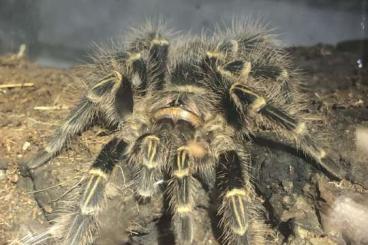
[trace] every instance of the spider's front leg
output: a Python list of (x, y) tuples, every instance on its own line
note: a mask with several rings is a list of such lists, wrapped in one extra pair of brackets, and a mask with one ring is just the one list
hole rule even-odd
[(34, 157), (26, 163), (26, 169), (34, 169), (42, 165), (57, 155), (65, 146), (69, 140), (93, 126), (101, 119), (111, 125), (117, 125), (125, 115), (131, 112), (133, 107), (133, 92), (129, 80), (118, 72), (113, 72), (113, 74), (109, 75), (101, 80), (94, 86), (89, 91), (86, 96), (84, 96), (76, 107), (70, 114), (67, 119), (60, 128), (57, 129), (45, 148)]
[(220, 223), (223, 232), (222, 239), (228, 244), (266, 244), (267, 237), (267, 233), (264, 221), (260, 218), (259, 207), (261, 204), (257, 202), (255, 190), (250, 182), (250, 177), (248, 171), (250, 162), (249, 161), (250, 158), (245, 155), (243, 151), (239, 148), (236, 150), (229, 150), (224, 152), (219, 155), (219, 162), (217, 171), (218, 179), (217, 189), (221, 192), (219, 199), (220, 206), (218, 212), (221, 218)]
[(169, 192), (171, 197), (170, 204), (173, 214), (173, 221), (176, 233), (176, 240), (178, 244), (192, 244), (195, 225), (193, 221), (194, 215), (195, 202), (194, 197), (198, 191), (199, 183), (193, 176), (194, 169), (198, 162), (199, 158), (203, 157), (204, 151), (202, 147), (196, 144), (191, 146), (188, 144), (178, 148), (177, 151), (176, 156), (171, 173), (171, 177), (169, 185)]
[(106, 197), (105, 188), (114, 167), (121, 160), (127, 145), (124, 141), (115, 138), (105, 145), (89, 170), (87, 179), (82, 186), (83, 193), (77, 201), (66, 206), (67, 212), (56, 218), (55, 223), (45, 232), (23, 240), (24, 244), (39, 244), (47, 240), (52, 239), (56, 240), (58, 244), (78, 245), (81, 244), (83, 245), (92, 244), (97, 237), (99, 229), (99, 223), (97, 217), (102, 209), (105, 207)]
[(154, 195), (157, 190), (157, 182), (163, 178), (161, 169), (162, 162), (166, 162), (163, 158), (163, 154), (164, 148), (162, 144), (161, 140), (158, 135), (153, 134), (149, 134), (142, 137), (138, 138), (135, 144), (130, 153), (129, 161), (131, 165), (135, 171), (136, 187), (136, 191), (140, 199), (141, 197), (143, 201), (148, 200)]
[[(128, 51), (124, 53), (123, 59), (114, 56), (109, 62), (113, 64), (117, 62), (124, 67), (121, 75), (117, 70), (97, 82), (82, 99), (75, 109), (70, 114), (67, 119), (61, 127), (55, 131), (54, 135), (48, 143), (46, 147), (33, 158), (23, 164), (24, 172), (37, 168), (59, 154), (69, 140), (100, 122), (116, 127), (124, 120), (125, 116), (131, 113), (133, 109), (133, 85), (137, 92), (143, 94), (149, 85), (155, 89), (159, 89), (163, 87), (164, 78), (167, 71), (167, 65), (169, 42), (159, 33), (154, 30), (144, 32), (131, 43)], [(101, 65), (106, 69), (112, 70), (115, 66)], [(94, 67), (98, 69), (98, 64)]]

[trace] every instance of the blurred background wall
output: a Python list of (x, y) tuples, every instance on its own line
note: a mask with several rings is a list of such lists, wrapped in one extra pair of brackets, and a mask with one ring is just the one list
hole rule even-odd
[(102, 0), (0, 0), (0, 53), (15, 52), (22, 43), (27, 44), (30, 56), (40, 63), (53, 66), (67, 66), (81, 61), (92, 42), (101, 42), (117, 36), (130, 26), (142, 22), (150, 17), (162, 16), (176, 29), (199, 33), (203, 28), (213, 26), (217, 21), (229, 21), (235, 16), (251, 16), (260, 17), (275, 27), (280, 34), (285, 46), (302, 45), (312, 45), (318, 43), (324, 43), (335, 44), (343, 40), (362, 39), (367, 38), (366, 26), (367, 22), (367, 0)]

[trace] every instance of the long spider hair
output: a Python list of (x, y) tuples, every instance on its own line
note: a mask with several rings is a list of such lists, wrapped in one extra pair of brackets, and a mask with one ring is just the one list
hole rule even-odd
[(309, 133), (305, 112), (304, 98), (298, 91), (300, 79), (295, 71), (287, 54), (277, 46), (272, 35), (260, 24), (239, 20), (233, 22), (230, 28), (218, 29), (211, 35), (194, 36), (188, 35), (174, 36), (164, 28), (160, 21), (157, 25), (149, 24), (139, 29), (134, 29), (128, 42), (119, 44), (109, 50), (102, 48), (92, 64), (86, 67), (91, 71), (86, 76), (90, 83), (89, 89), (64, 123), (55, 133), (45, 148), (27, 163), (30, 171), (42, 165), (60, 153), (70, 139), (97, 124), (115, 129), (115, 137), (103, 148), (90, 169), (88, 178), (74, 212), (63, 216), (46, 234), (66, 244), (88, 244), (93, 242), (98, 225), (97, 218), (105, 202), (105, 187), (111, 173), (116, 164), (125, 164), (133, 172), (136, 194), (142, 198), (150, 198), (158, 191), (156, 183), (163, 179), (167, 180), (167, 194), (177, 243), (189, 244), (194, 242), (196, 200), (198, 191), (205, 183), (217, 192), (216, 202), (220, 219), (219, 225), (223, 233), (220, 240), (229, 244), (266, 244), (271, 235), (261, 212), (261, 204), (254, 189), (250, 172), (251, 162), (249, 147), (251, 136), (260, 131), (269, 130), (282, 139), (287, 140), (315, 159), (334, 178), (344, 177), (334, 162)]

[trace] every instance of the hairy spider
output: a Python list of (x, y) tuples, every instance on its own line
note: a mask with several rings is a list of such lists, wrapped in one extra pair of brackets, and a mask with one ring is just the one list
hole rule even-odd
[(214, 187), (218, 193), (218, 214), (221, 218), (220, 227), (223, 233), (222, 242), (229, 244), (263, 244), (267, 242), (266, 223), (260, 212), (262, 205), (257, 200), (249, 170), (250, 166), (249, 147), (252, 142), (252, 136), (261, 131), (267, 130), (290, 142), (315, 159), (330, 175), (340, 178), (337, 166), (325, 151), (319, 146), (308, 132), (308, 122), (305, 118), (305, 105), (303, 97), (298, 91), (300, 81), (286, 53), (278, 47), (271, 34), (259, 24), (234, 21), (230, 28), (217, 29), (210, 35), (195, 36), (185, 35), (174, 37), (159, 24), (146, 26), (136, 30), (129, 41), (115, 49), (100, 53), (90, 67), (93, 73), (89, 78), (91, 85), (88, 91), (44, 149), (26, 164), (32, 170), (42, 165), (60, 153), (70, 139), (97, 124), (115, 128), (115, 136), (102, 150), (89, 171), (89, 176), (75, 214), (63, 217), (47, 233), (65, 244), (91, 244), (95, 238), (96, 222), (92, 222), (104, 206), (106, 184), (115, 165), (124, 164), (134, 171), (134, 190), (139, 197), (148, 198), (155, 194), (158, 180), (167, 179), (167, 189), (177, 243), (192, 244), (196, 225), (193, 221), (193, 211), (196, 206), (196, 193), (203, 184)]

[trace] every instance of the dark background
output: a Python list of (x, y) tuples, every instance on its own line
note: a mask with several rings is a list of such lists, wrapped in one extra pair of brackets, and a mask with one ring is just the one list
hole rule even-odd
[(344, 40), (363, 39), (367, 37), (365, 30), (367, 23), (366, 15), (367, 5), (367, 0), (238, 0), (93, 0), (0, 0), (0, 53), (16, 52), (21, 43), (27, 44), (29, 55), (39, 63), (54, 66), (67, 66), (81, 61), (93, 42), (102, 42), (119, 35), (130, 26), (139, 24), (150, 18), (163, 17), (176, 29), (198, 33), (204, 28), (211, 28), (214, 24), (222, 21), (229, 22), (235, 16), (249, 16), (262, 19), (276, 28), (285, 46), (300, 45), (313, 45), (317, 43), (335, 44)]

